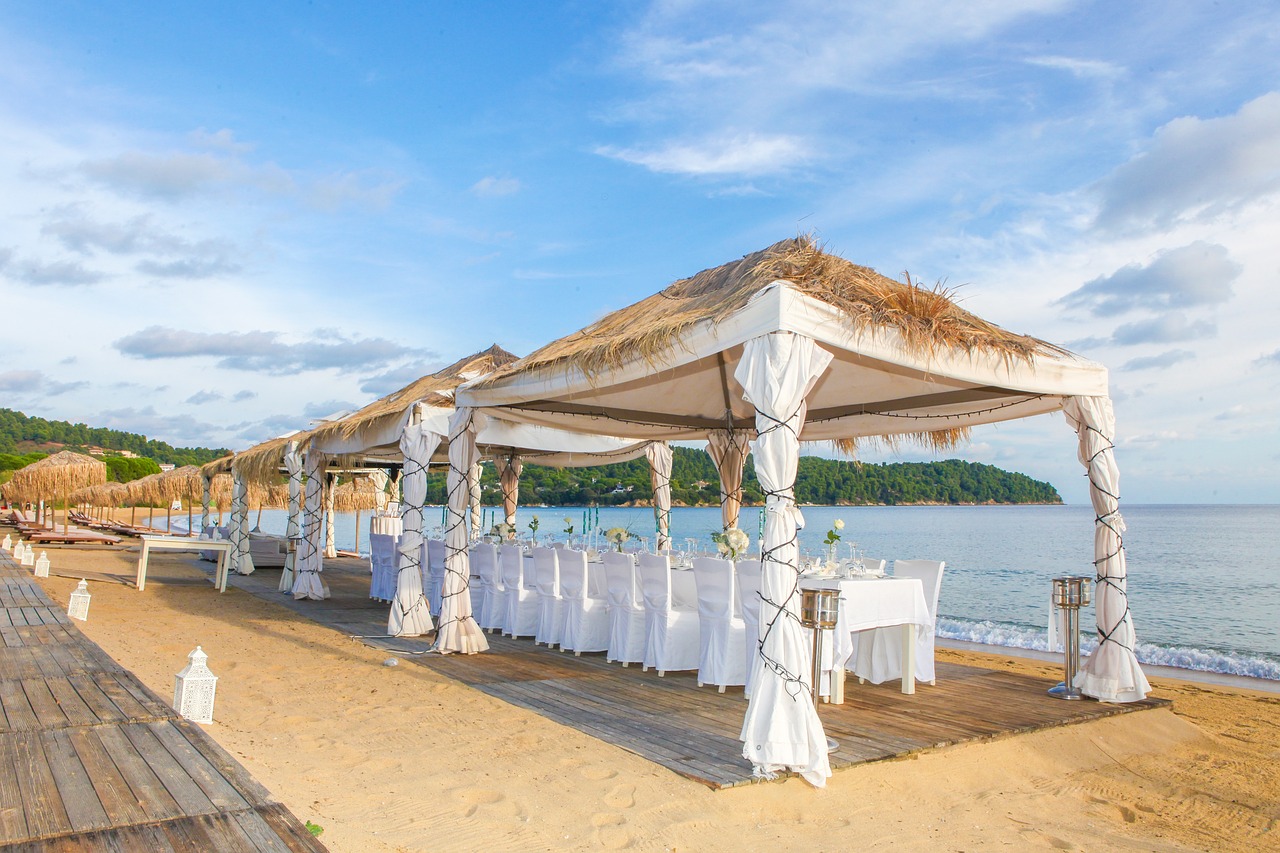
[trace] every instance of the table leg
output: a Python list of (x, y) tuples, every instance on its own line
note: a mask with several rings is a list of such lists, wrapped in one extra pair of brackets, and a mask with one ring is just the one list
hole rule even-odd
[(908, 695), (915, 694), (915, 669), (916, 645), (915, 641), (916, 625), (909, 623), (905, 623), (901, 626), (903, 647), (902, 660), (901, 692)]
[(146, 574), (149, 555), (149, 545), (144, 539), (141, 546), (137, 570), (135, 586), (141, 592), (145, 587)]
[(843, 664), (834, 666), (830, 673), (830, 702), (833, 704), (844, 704), (845, 699), (844, 694), (846, 671)]
[(219, 593), (225, 592), (227, 582), (228, 568), (228, 561), (227, 556), (229, 552), (225, 549), (219, 549), (219, 555), (215, 577), (215, 587)]

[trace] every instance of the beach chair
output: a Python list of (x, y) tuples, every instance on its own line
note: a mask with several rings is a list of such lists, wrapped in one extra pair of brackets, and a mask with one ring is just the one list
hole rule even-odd
[[(847, 667), (862, 681), (876, 684), (902, 678), (903, 639), (901, 629), (897, 625), (858, 632), (855, 655)], [(930, 616), (936, 625), (919, 628), (915, 633), (916, 681), (936, 684), (935, 657), (935, 639), (937, 612), (944, 562), (923, 560), (895, 560), (893, 576), (901, 578), (908, 577), (921, 579)]]
[(643, 662), (644, 669), (655, 668), (661, 678), (668, 671), (696, 670), (698, 666), (699, 636), (698, 612), (694, 606), (679, 606), (672, 596), (670, 560), (668, 556), (642, 553), (637, 560), (645, 614), (645, 650)]
[(698, 603), (699, 644), (698, 685), (715, 684), (722, 694), (727, 685), (745, 685), (745, 659), (741, 651), (745, 643), (746, 630), (735, 594), (735, 572), (733, 561), (716, 558), (696, 558), (693, 563)]

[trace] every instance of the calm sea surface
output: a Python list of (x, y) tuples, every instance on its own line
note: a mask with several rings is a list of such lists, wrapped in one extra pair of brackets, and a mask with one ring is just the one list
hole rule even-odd
[[(1280, 506), (1122, 505), (1129, 572), (1129, 596), (1139, 640), (1138, 659), (1148, 663), (1280, 680)], [(805, 507), (801, 546), (816, 555), (825, 552), (821, 542), (836, 519), (844, 520), (842, 556), (853, 541), (866, 556), (889, 559), (937, 559), (946, 561), (940, 604), (939, 636), (996, 645), (1045, 649), (1051, 578), (1066, 574), (1092, 574), (1093, 511), (1085, 506), (1019, 506), (1015, 507)], [(677, 547), (684, 548), (688, 537), (707, 548), (710, 534), (720, 528), (719, 508), (674, 508), (671, 531)], [(535, 514), (540, 520), (539, 535), (561, 532), (567, 515), (581, 532), (583, 508), (520, 508), (516, 523), (522, 531)], [(654, 528), (652, 509), (602, 509), (598, 512), (600, 527), (626, 526), (652, 544)], [(355, 543), (355, 516), (343, 513), (335, 519), (338, 548), (351, 549)], [(265, 532), (284, 533), (286, 513), (267, 509), (259, 524)], [(746, 508), (739, 524), (757, 543), (759, 509)], [(426, 527), (441, 523), (440, 508), (427, 508)], [(367, 535), (361, 533), (361, 551), (367, 551)], [(185, 516), (175, 516), (175, 527), (185, 525)]]

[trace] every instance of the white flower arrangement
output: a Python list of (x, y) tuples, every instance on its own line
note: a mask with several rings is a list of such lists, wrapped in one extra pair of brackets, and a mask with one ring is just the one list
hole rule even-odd
[(614, 545), (616, 550), (620, 552), (624, 543), (629, 540), (632, 536), (629, 530), (621, 527), (615, 527), (607, 530), (604, 535), (606, 540)]
[(716, 543), (718, 552), (732, 561), (746, 551), (750, 544), (749, 536), (738, 528), (734, 527), (726, 530), (722, 533), (712, 534), (712, 539)]
[(574, 527), (572, 518), (568, 517), (564, 517), (564, 521), (566, 526), (563, 532), (570, 535), (574, 534)]
[(514, 526), (505, 522), (500, 522), (493, 525), (489, 534), (495, 536), (504, 541), (514, 538), (516, 531)]
[(832, 529), (828, 531), (823, 544), (829, 545), (833, 545), (842, 538), (838, 532), (844, 529), (846, 523), (841, 519), (836, 519), (833, 523)]

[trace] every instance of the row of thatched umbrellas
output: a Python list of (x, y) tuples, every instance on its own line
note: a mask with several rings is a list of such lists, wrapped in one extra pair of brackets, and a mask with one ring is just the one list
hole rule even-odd
[[(125, 483), (108, 481), (106, 466), (101, 460), (84, 454), (64, 450), (15, 471), (10, 481), (0, 488), (6, 500), (12, 503), (45, 504), (51, 507), (61, 502), (65, 513), (68, 505), (99, 510), (120, 507), (170, 507), (176, 502), (185, 505), (190, 516), (192, 506), (204, 500), (205, 480), (199, 466), (185, 466), (147, 476)], [(333, 494), (334, 510), (344, 512), (372, 509), (377, 505), (375, 487), (368, 479), (358, 478), (335, 487)], [(250, 484), (248, 505), (259, 508), (288, 508), (288, 485), (282, 482), (267, 485)], [(222, 509), (230, 505), (233, 485), (231, 473), (218, 473), (209, 478), (209, 500), (218, 509), (221, 523)]]

